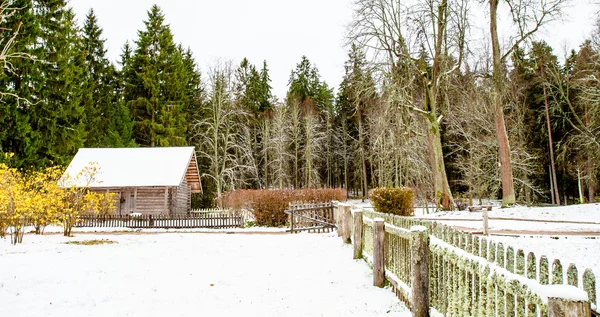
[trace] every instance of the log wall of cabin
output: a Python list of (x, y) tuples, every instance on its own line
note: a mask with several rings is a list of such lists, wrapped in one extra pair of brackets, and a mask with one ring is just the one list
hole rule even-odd
[(168, 187), (161, 187), (145, 188), (137, 188), (137, 194), (135, 204), (135, 211), (141, 213), (145, 215), (169, 215), (168, 205), (165, 204), (165, 191)]
[(104, 188), (92, 189), (92, 191), (99, 193), (115, 193), (115, 199), (114, 203), (116, 207), (115, 214), (119, 214), (124, 215), (133, 212), (138, 212), (147, 215), (162, 215), (187, 214), (191, 208), (191, 190), (185, 178), (178, 187), (149, 187), (127, 188)]

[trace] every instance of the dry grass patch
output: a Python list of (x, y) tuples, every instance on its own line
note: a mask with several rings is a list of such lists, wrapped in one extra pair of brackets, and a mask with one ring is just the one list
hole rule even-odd
[(109, 244), (113, 244), (117, 243), (116, 241), (105, 239), (94, 239), (92, 240), (74, 241), (66, 242), (66, 244), (83, 245), (96, 245)]

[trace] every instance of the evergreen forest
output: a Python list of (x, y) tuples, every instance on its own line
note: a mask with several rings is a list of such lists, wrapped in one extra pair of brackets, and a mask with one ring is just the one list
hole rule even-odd
[[(119, 63), (108, 60), (102, 26), (92, 9), (79, 24), (67, 0), (2, 0), (0, 37), (2, 69), (0, 76), (0, 152), (13, 154), (0, 156), (9, 166), (28, 171), (67, 165), (80, 147), (150, 147), (195, 146), (204, 193), (195, 198), (195, 206), (209, 206), (225, 192), (237, 189), (346, 188), (351, 197), (366, 197), (373, 187), (413, 187), (418, 203), (434, 202), (444, 209), (453, 209), (457, 202), (483, 198), (502, 199), (503, 205), (548, 203), (567, 204), (596, 201), (600, 186), (600, 27), (575, 49), (562, 58), (538, 34), (541, 27), (558, 19), (568, 2), (564, 0), (530, 1), (486, 0), (488, 36), (479, 46), (470, 40), (469, 1), (451, 0), (416, 1), (409, 7), (392, 0), (354, 0), (354, 18), (347, 31), (347, 54), (342, 82), (327, 84), (306, 55), (290, 71), (287, 94), (281, 98), (273, 96), (268, 61), (225, 61), (199, 66), (185, 43), (177, 43), (160, 7), (152, 5), (136, 38), (123, 44)], [(498, 30), (498, 10), (510, 9), (512, 28)]]

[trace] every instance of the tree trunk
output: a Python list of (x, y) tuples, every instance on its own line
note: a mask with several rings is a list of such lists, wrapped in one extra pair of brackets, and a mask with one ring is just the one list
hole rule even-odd
[[(543, 85), (543, 91), (545, 107), (547, 126), (549, 140), (549, 144), (551, 164), (551, 177), (553, 184), (554, 191), (554, 195), (556, 198), (556, 204), (561, 205), (558, 189), (556, 171), (554, 159), (553, 144), (552, 136), (550, 119), (548, 101), (546, 87), (547, 86)], [(544, 71), (543, 64), (541, 70), (543, 75)]]
[(550, 176), (550, 187), (551, 199), (551, 203), (554, 205), (556, 201), (555, 197), (554, 184), (551, 176), (552, 174), (552, 169), (550, 165), (548, 168)]
[(584, 198), (583, 189), (582, 185), (581, 172), (579, 168), (577, 168), (577, 172), (578, 188), (580, 204), (583, 204), (584, 202)]
[(346, 190), (346, 198), (348, 198), (350, 193), (350, 190), (348, 186), (348, 160), (347, 139), (347, 131), (346, 118), (347, 117), (343, 116), (342, 128), (343, 134), (342, 138), (343, 140), (343, 153), (344, 175), (344, 187)]
[(454, 201), (450, 189), (445, 167), (439, 128), (439, 124), (433, 114), (431, 114), (427, 121), (428, 123), (428, 141), (430, 164), (432, 171), (432, 175), (436, 202), (438, 209), (441, 205), (444, 210), (454, 210)]
[(496, 105), (496, 129), (499, 146), (499, 154), (501, 175), (502, 187), (502, 205), (505, 206), (514, 204), (516, 200), (513, 181), (513, 174), (510, 156), (510, 148), (503, 113), (503, 107), (500, 105)]
[[(586, 167), (587, 182), (588, 188), (588, 203), (595, 203), (595, 183), (594, 170), (593, 165), (592, 156), (588, 154), (587, 162)], [(585, 115), (585, 124), (589, 131), (590, 125), (590, 121), (589, 108), (587, 103), (585, 103), (585, 109), (584, 107)]]
[(587, 173), (586, 173), (588, 177), (587, 181), (588, 185), (588, 202), (590, 203), (594, 203), (595, 201), (595, 192), (596, 190), (594, 181), (593, 168), (593, 163), (590, 158), (588, 158), (587, 165)]
[(363, 196), (362, 200), (364, 201), (367, 195), (368, 188), (367, 181), (367, 171), (365, 153), (363, 125), (362, 122), (362, 113), (359, 111), (357, 111), (358, 120), (359, 136), (359, 141), (361, 160), (362, 171), (361, 175), (362, 187), (362, 196)]
[(270, 188), (269, 177), (269, 158), (268, 154), (269, 150), (269, 141), (271, 140), (270, 131), (270, 123), (269, 119), (265, 118), (263, 118), (264, 130), (263, 140), (264, 162), (264, 178), (265, 180), (264, 185), (267, 190)]
[(499, 0), (489, 0), (490, 8), (490, 30), (492, 46), (493, 64), (493, 89), (491, 101), (495, 111), (496, 132), (499, 146), (499, 155), (502, 189), (502, 206), (513, 205), (516, 201), (513, 180), (513, 174), (510, 156), (510, 149), (503, 111), (503, 104), (505, 72), (503, 66), (497, 27), (497, 11)]

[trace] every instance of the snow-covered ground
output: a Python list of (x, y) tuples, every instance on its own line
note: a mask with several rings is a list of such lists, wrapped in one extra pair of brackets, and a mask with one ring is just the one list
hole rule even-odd
[[(0, 305), (3, 316), (260, 316), (410, 316), (410, 314), (389, 289), (380, 289), (372, 286), (372, 271), (363, 260), (352, 260), (352, 247), (343, 244), (336, 234), (258, 235), (170, 233), (166, 234), (80, 234), (73, 238), (67, 238), (60, 235), (26, 235), (23, 244), (14, 246), (7, 240), (0, 239)], [(99, 245), (71, 245), (64, 242), (108, 238), (118, 243)]]
[[(581, 233), (595, 233), (600, 236), (600, 203), (550, 207), (536, 207), (516, 206), (508, 208), (502, 208), (496, 203), (492, 203), (493, 207), (489, 214), (489, 218), (514, 218), (534, 220), (549, 220), (539, 222), (489, 219), (489, 229), (498, 233), (503, 230), (522, 231), (529, 233), (537, 231), (546, 231), (559, 232), (563, 231)], [(415, 208), (415, 214), (416, 218), (428, 219), (452, 226), (479, 231), (482, 231), (482, 212), (457, 211), (449, 212), (432, 212), (428, 213), (423, 209)], [(351, 200), (347, 202), (359, 208), (373, 209), (371, 201)], [(585, 224), (569, 223), (560, 223), (556, 221), (579, 222), (585, 222)]]
[[(254, 233), (258, 234), (267, 233), (285, 233), (290, 228), (286, 227), (268, 227), (254, 226), (252, 227), (219, 229), (205, 228), (201, 228), (163, 229), (159, 228), (153, 229), (146, 228), (142, 229), (129, 228), (125, 227), (91, 227), (73, 228), (72, 231), (74, 234), (81, 233), (241, 233), (250, 234)], [(47, 226), (44, 231), (45, 234), (63, 233), (63, 227), (53, 225), (51, 226)], [(33, 227), (27, 227), (25, 232), (31, 233), (35, 232)], [(27, 235), (26, 237), (23, 239), (27, 239)]]
[[(509, 208), (504, 208), (494, 207), (489, 213), (489, 218), (514, 218), (534, 220), (549, 220), (547, 221), (529, 221), (499, 220), (489, 219), (489, 229), (499, 234), (503, 230), (521, 231), (529, 233), (548, 231), (555, 232), (578, 232), (595, 233), (600, 234), (600, 203), (590, 204), (549, 207), (535, 207), (517, 206)], [(431, 219), (445, 224), (460, 227), (482, 230), (483, 221), (469, 221), (451, 220), (454, 219), (469, 219), (478, 220), (482, 219), (482, 212), (456, 211), (452, 212), (442, 212), (421, 216), (421, 218)], [(585, 224), (567, 223), (566, 222), (585, 222)], [(566, 221), (565, 223), (555, 221)]]

